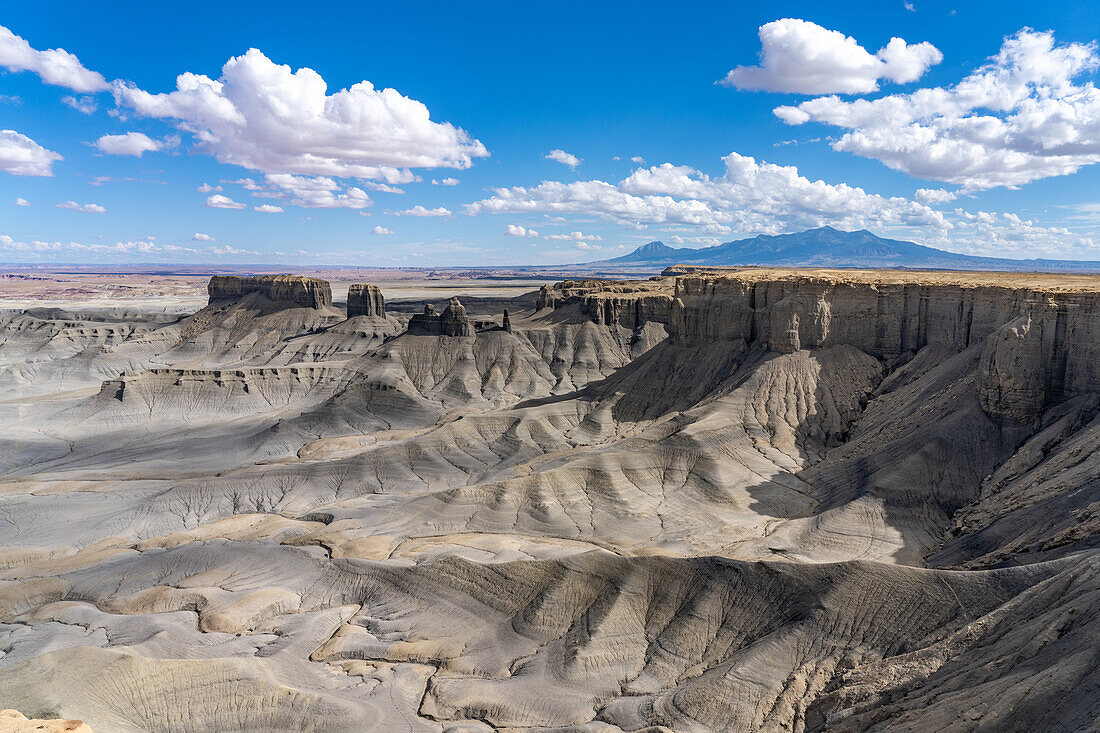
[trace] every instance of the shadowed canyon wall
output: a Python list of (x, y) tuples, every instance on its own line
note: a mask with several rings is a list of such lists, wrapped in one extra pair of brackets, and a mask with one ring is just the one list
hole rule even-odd
[(1004, 287), (981, 280), (950, 282), (946, 278), (930, 276), (925, 284), (918, 275), (906, 283), (874, 282), (835, 276), (769, 275), (767, 271), (748, 271), (744, 274), (683, 276), (628, 283), (585, 281), (561, 283), (540, 293), (538, 307), (575, 307), (596, 323), (614, 323), (634, 329), (651, 320), (665, 324), (672, 342), (691, 344), (718, 340), (760, 342), (779, 353), (848, 344), (891, 364), (897, 364), (931, 342), (961, 350), (984, 343), (978, 385), (982, 407), (994, 418), (1020, 421), (1034, 418), (1051, 400), (1100, 389), (1100, 292), (1063, 292), (1037, 287)]

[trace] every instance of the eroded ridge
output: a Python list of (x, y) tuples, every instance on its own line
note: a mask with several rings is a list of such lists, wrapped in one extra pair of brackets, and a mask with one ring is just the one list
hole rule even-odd
[(27, 310), (0, 320), (0, 567), (0, 702), (31, 717), (80, 719), (97, 731), (342, 730), (1077, 730), (1096, 725), (1100, 671), (1100, 279), (1080, 276), (682, 268), (650, 281), (567, 281), (514, 300), (466, 298), (390, 310), (376, 286), (352, 285), (346, 310), (333, 305), (327, 282), (284, 276), (211, 280), (209, 305), (185, 317), (118, 311)]

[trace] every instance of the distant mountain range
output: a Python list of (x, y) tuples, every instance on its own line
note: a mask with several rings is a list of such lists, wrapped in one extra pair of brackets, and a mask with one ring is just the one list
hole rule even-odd
[(827, 226), (798, 233), (773, 236), (762, 235), (699, 249), (669, 247), (659, 241), (650, 242), (621, 257), (585, 264), (595, 266), (662, 269), (677, 264), (720, 266), (761, 265), (766, 266), (836, 267), (1037, 271), (1100, 272), (1100, 261), (1083, 261), (1036, 259), (1021, 260), (958, 254), (906, 241), (886, 239), (865, 230), (846, 232)]

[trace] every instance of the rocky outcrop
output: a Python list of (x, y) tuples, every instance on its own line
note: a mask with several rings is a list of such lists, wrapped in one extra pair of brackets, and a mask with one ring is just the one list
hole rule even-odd
[(338, 367), (325, 364), (303, 364), (283, 367), (249, 367), (229, 369), (156, 368), (123, 373), (118, 377), (104, 381), (98, 394), (73, 410), (73, 417), (112, 427), (141, 420), (155, 414), (160, 420), (179, 418), (196, 423), (215, 415), (221, 416), (270, 408), (299, 401), (324, 399), (345, 387), (348, 375)]
[(376, 286), (371, 284), (355, 283), (350, 286), (347, 299), (347, 314), (348, 318), (359, 316), (378, 317), (385, 317), (385, 303), (381, 290)]
[(422, 312), (414, 315), (410, 318), (407, 329), (407, 332), (411, 334), (439, 334), (439, 316), (436, 314), (434, 304), (425, 304)]
[(978, 388), (980, 404), (985, 412), (1004, 421), (1022, 421), (1031, 419), (1041, 413), (1051, 390), (1061, 390), (1064, 386), (1057, 388), (1053, 385), (1052, 360), (1045, 357), (1043, 332), (1045, 319), (1039, 317), (1034, 319), (1028, 314), (1015, 319), (998, 329), (987, 339), (982, 354), (978, 374)]
[(596, 280), (566, 281), (541, 288), (536, 301), (536, 309), (575, 307), (584, 318), (598, 324), (621, 326), (630, 329), (638, 328), (648, 322), (667, 323), (671, 311), (672, 289), (670, 280), (654, 280), (646, 281), (606, 281)]
[(293, 275), (266, 275), (250, 277), (218, 275), (211, 277), (208, 284), (209, 304), (223, 301), (240, 300), (251, 294), (256, 294), (276, 303), (284, 303), (294, 306), (318, 309), (332, 305), (332, 297), (329, 283), (324, 280)]
[(664, 323), (673, 342), (698, 345), (719, 340), (763, 343), (769, 350), (782, 352), (850, 345), (893, 365), (934, 342), (960, 351), (985, 342), (978, 381), (982, 407), (998, 420), (1031, 420), (1053, 399), (1100, 389), (1100, 280), (1081, 276), (1031, 278), (991, 273), (917, 273), (861, 271), (805, 271), (752, 268), (741, 270), (722, 270), (636, 282), (573, 281), (542, 288), (537, 305), (557, 309), (573, 306), (594, 322), (635, 328), (649, 321)]
[(1047, 290), (1017, 281), (1013, 287), (981, 281), (926, 282), (916, 273), (905, 282), (865, 282), (808, 276), (778, 279), (691, 277), (678, 278), (669, 327), (670, 337), (687, 343), (714, 339), (762, 341), (776, 352), (849, 344), (888, 362), (935, 342), (960, 350), (985, 342), (978, 379), (983, 409), (996, 418), (1019, 421), (1035, 418), (1052, 398), (1100, 390), (1100, 292)]
[(474, 329), (464, 307), (457, 298), (453, 296), (441, 315), (436, 315), (434, 305), (426, 304), (423, 313), (413, 315), (408, 325), (408, 333), (413, 334), (455, 336), (469, 336), (474, 334)]
[(512, 328), (509, 311), (505, 308), (503, 312), (502, 325), (502, 329), (507, 332), (512, 333)]
[(440, 320), (441, 334), (449, 336), (468, 336), (473, 334), (473, 330), (465, 308), (456, 297), (452, 297), (444, 310)]

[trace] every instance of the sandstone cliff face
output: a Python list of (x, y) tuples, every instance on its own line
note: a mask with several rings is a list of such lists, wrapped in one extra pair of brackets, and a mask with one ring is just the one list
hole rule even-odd
[(220, 301), (240, 299), (250, 294), (256, 293), (274, 302), (286, 302), (297, 306), (317, 309), (332, 305), (332, 297), (329, 283), (324, 280), (291, 275), (268, 275), (249, 277), (219, 275), (211, 277), (208, 286), (209, 300), (210, 304)]
[(1022, 421), (1035, 417), (1050, 399), (1100, 389), (1100, 293), (1050, 293), (1038, 289), (953, 285), (841, 283), (811, 277), (765, 282), (679, 277), (669, 327), (671, 338), (688, 342), (718, 338), (764, 341), (772, 350), (783, 351), (848, 344), (887, 361), (937, 342), (961, 350), (984, 342), (978, 381), (982, 407), (993, 417)]
[[(1064, 392), (1064, 373), (1056, 380), (1054, 359), (1048, 359), (1045, 351), (1043, 335), (1045, 320), (1039, 315), (1035, 318), (1028, 314), (1015, 319), (996, 330), (987, 340), (983, 348), (978, 375), (979, 403), (988, 414), (1007, 420), (1026, 420), (1038, 414), (1046, 403), (1049, 392)], [(1061, 368), (1066, 366), (1066, 360), (1061, 362)], [(1064, 343), (1060, 349), (1064, 354)]]
[(452, 297), (443, 312), (441, 319), (441, 330), (443, 335), (454, 336), (468, 336), (473, 335), (473, 329), (464, 306), (460, 302), (457, 297)]
[(385, 317), (385, 304), (383, 295), (378, 287), (371, 284), (355, 283), (350, 286), (347, 299), (347, 314), (348, 318), (359, 316), (378, 317)]
[(638, 282), (614, 282), (594, 280), (568, 281), (541, 288), (536, 303), (536, 309), (564, 307), (574, 304), (586, 318), (597, 324), (616, 325), (631, 329), (639, 328), (648, 322), (667, 323), (671, 311), (672, 291), (667, 282), (644, 281)]
[(1100, 389), (1100, 290), (1059, 292), (1051, 289), (999, 285), (994, 278), (968, 280), (920, 273), (902, 274), (877, 282), (856, 277), (774, 274), (762, 269), (743, 273), (689, 275), (640, 283), (565, 282), (540, 292), (539, 306), (560, 308), (572, 304), (593, 321), (635, 328), (650, 320), (666, 324), (673, 343), (700, 344), (718, 340), (760, 342), (773, 351), (784, 352), (848, 345), (893, 364), (930, 344), (941, 344), (960, 351), (984, 342), (978, 385), (982, 408), (996, 419), (1020, 421), (1034, 418), (1050, 400)]

